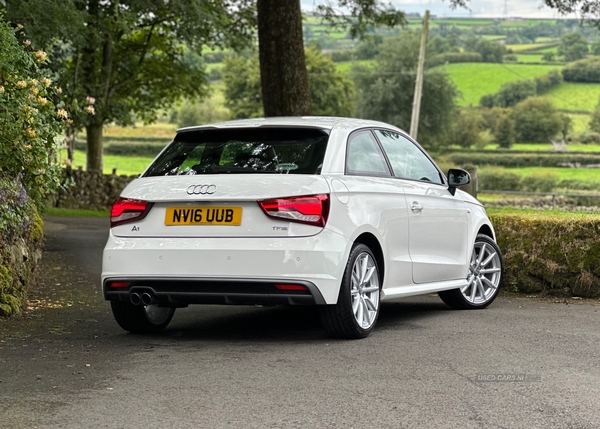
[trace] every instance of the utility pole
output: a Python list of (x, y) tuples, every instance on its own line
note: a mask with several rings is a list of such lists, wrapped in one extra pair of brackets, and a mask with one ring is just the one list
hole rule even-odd
[(421, 100), (423, 80), (427, 41), (429, 18), (429, 10), (426, 10), (424, 18), (420, 49), (414, 95), (410, 130), (410, 134), (415, 140), (417, 139)]

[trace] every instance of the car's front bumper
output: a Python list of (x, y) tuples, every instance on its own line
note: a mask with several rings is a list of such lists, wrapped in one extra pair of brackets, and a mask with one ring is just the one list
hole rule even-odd
[[(137, 291), (150, 291), (159, 302), (179, 305), (197, 303), (242, 303), (333, 304), (337, 302), (341, 280), (352, 243), (346, 238), (325, 228), (320, 234), (308, 237), (262, 238), (123, 238), (110, 234), (103, 255), (102, 283), (104, 298), (109, 299), (125, 299)], [(275, 286), (280, 283), (305, 285), (308, 292), (280, 290)], [(115, 281), (131, 284), (124, 287), (109, 287)]]

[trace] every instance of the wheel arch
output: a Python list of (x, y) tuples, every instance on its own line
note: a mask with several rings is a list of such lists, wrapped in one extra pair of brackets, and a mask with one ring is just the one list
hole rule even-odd
[(366, 245), (373, 253), (379, 269), (379, 272), (381, 285), (383, 285), (385, 274), (385, 267), (383, 251), (378, 239), (371, 233), (367, 232), (363, 232), (354, 240), (354, 244), (359, 243)]
[(489, 237), (493, 240), (495, 241), (495, 234), (491, 226), (486, 224), (483, 224), (479, 229), (477, 233), (477, 234), (481, 234), (485, 235)]

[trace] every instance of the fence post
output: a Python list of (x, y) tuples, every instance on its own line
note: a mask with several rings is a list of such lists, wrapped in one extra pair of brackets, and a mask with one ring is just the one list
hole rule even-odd
[(464, 186), (460, 189), (472, 195), (475, 198), (477, 198), (478, 185), (477, 168), (475, 165), (466, 165), (461, 167), (470, 174), (471, 178), (471, 182), (467, 185)]

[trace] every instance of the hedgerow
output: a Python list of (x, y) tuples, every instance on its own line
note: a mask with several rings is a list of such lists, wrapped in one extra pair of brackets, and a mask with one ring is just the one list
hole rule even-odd
[(588, 165), (595, 165), (600, 164), (600, 154), (588, 153), (549, 153), (539, 152), (531, 153), (498, 152), (482, 151), (478, 152), (474, 151), (466, 152), (455, 152), (447, 155), (446, 158), (450, 161), (457, 164), (474, 164), (479, 166), (490, 165), (509, 168), (522, 167), (557, 167), (565, 165), (578, 165), (584, 167)]
[(15, 245), (19, 244), (21, 251), (41, 239), (41, 220), (37, 212), (37, 207), (42, 207), (45, 201), (60, 185), (60, 167), (56, 159), (58, 143), (56, 136), (61, 134), (68, 112), (59, 105), (55, 105), (53, 100), (59, 90), (47, 74), (39, 66), (46, 61), (46, 52), (31, 50), (29, 41), (19, 42), (17, 36), (21, 28), (14, 29), (4, 22), (0, 13), (0, 238), (0, 315), (19, 313), (25, 302), (25, 291), (23, 281), (30, 266), (23, 256), (16, 257)]
[(504, 257), (504, 266), (503, 287), (514, 292), (529, 293), (538, 293), (561, 296), (576, 296), (594, 298), (600, 297), (600, 242), (597, 238), (600, 234), (600, 219), (597, 215), (525, 213), (527, 214), (494, 214), (490, 216), (494, 225), (498, 242)]
[(592, 56), (570, 63), (562, 69), (562, 73), (564, 81), (569, 82), (577, 82), (596, 83), (600, 82), (600, 56)]

